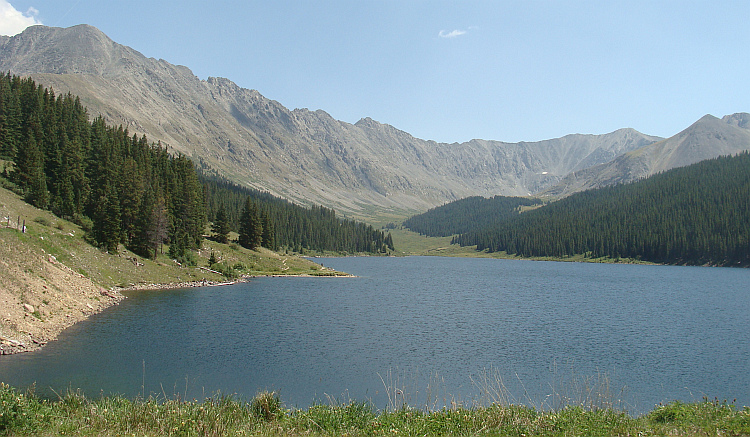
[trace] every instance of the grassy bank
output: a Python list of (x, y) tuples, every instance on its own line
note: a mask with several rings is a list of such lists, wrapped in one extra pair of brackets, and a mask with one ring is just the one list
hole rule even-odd
[(119, 397), (89, 399), (72, 392), (55, 401), (44, 401), (29, 393), (21, 393), (5, 385), (0, 385), (0, 435), (15, 436), (89, 435), (168, 436), (294, 436), (301, 435), (368, 436), (403, 435), (412, 436), (477, 435), (522, 436), (733, 436), (750, 435), (750, 408), (737, 408), (731, 403), (707, 400), (691, 403), (675, 402), (658, 406), (643, 416), (633, 417), (622, 411), (568, 406), (549, 411), (539, 411), (531, 407), (494, 404), (469, 408), (458, 407), (433, 411), (403, 407), (378, 411), (366, 402), (318, 404), (302, 410), (286, 409), (274, 393), (262, 392), (249, 401), (219, 396), (202, 402), (150, 399), (129, 400)]
[(541, 261), (583, 262), (602, 263), (654, 264), (633, 259), (621, 258), (616, 259), (604, 257), (600, 258), (587, 257), (583, 255), (577, 255), (565, 257), (530, 257), (526, 258), (516, 255), (512, 255), (505, 252), (498, 252), (476, 251), (476, 246), (468, 246), (464, 247), (454, 244), (450, 244), (452, 237), (430, 237), (405, 229), (399, 229), (390, 230), (396, 249), (396, 254), (418, 256), (445, 256), (475, 258), (486, 258), (519, 260), (523, 259)]
[(38, 209), (26, 203), (16, 194), (0, 187), (0, 355), (34, 350), (52, 340), (65, 328), (118, 302), (122, 297), (118, 290), (125, 289), (177, 287), (199, 284), (221, 283), (246, 277), (270, 275), (303, 275), (328, 276), (340, 274), (298, 256), (270, 251), (266, 249), (248, 250), (234, 244), (221, 244), (205, 239), (201, 249), (192, 256), (193, 265), (180, 265), (163, 253), (152, 259), (142, 258), (121, 246), (116, 254), (111, 254), (94, 247), (87, 241), (84, 230), (78, 225), (55, 216), (48, 211)]

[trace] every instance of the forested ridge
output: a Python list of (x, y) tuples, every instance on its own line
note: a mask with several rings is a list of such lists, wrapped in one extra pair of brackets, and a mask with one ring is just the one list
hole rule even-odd
[(590, 257), (629, 258), (661, 263), (695, 265), (750, 266), (750, 154), (744, 152), (739, 155), (708, 160), (686, 167), (674, 169), (631, 184), (619, 185), (579, 193), (481, 229), (454, 237), (453, 242), (466, 246), (477, 245), (477, 250), (502, 251), (527, 257), (563, 257), (581, 254)]
[(424, 213), (413, 216), (403, 222), (403, 226), (421, 234), (433, 237), (443, 237), (466, 233), (484, 228), (500, 221), (505, 220), (519, 213), (522, 207), (528, 207), (542, 204), (541, 200), (529, 198), (517, 197), (495, 196), (491, 198), (486, 198), (479, 196), (474, 196), (455, 201), (432, 209)]
[(240, 231), (240, 242), (251, 248), (262, 245), (273, 249), (278, 248), (359, 252), (384, 252), (393, 243), (383, 233), (361, 223), (337, 220), (333, 211), (323, 207), (303, 208), (269, 195), (199, 176), (191, 160), (181, 154), (173, 155), (159, 143), (150, 143), (145, 136), (130, 135), (126, 128), (107, 126), (102, 116), (90, 121), (87, 111), (78, 98), (69, 94), (56, 96), (53, 90), (38, 85), (31, 79), (8, 75), (0, 75), (0, 159), (14, 162), (14, 169), (3, 174), (28, 203), (81, 224), (93, 244), (112, 252), (121, 244), (144, 257), (154, 257), (163, 243), (169, 243), (169, 255), (178, 260), (190, 260), (190, 251), (200, 247), (208, 217), (215, 219), (219, 210), (226, 229)]
[(214, 222), (220, 211), (225, 211), (229, 229), (239, 232), (242, 227), (242, 213), (249, 197), (264, 226), (269, 222), (274, 229), (273, 237), (276, 246), (289, 248), (300, 253), (304, 249), (355, 253), (360, 252), (378, 252), (385, 253), (388, 249), (394, 250), (392, 236), (363, 223), (338, 218), (334, 210), (322, 206), (302, 207), (267, 193), (241, 186), (221, 178), (200, 175), (206, 193), (208, 217)]

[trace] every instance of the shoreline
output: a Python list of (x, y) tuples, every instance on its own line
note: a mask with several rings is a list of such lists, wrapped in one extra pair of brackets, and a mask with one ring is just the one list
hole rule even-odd
[[(249, 275), (230, 281), (211, 281), (207, 280), (166, 283), (144, 283), (132, 284), (125, 287), (115, 286), (108, 289), (91, 284), (97, 289), (98, 295), (90, 302), (69, 307), (62, 313), (43, 321), (40, 318), (37, 322), (32, 315), (30, 321), (45, 325), (34, 333), (25, 330), (18, 330), (18, 335), (10, 335), (0, 330), (0, 356), (32, 352), (40, 349), (52, 341), (56, 341), (61, 333), (68, 328), (87, 319), (91, 316), (102, 312), (107, 308), (117, 305), (128, 297), (122, 292), (169, 290), (188, 288), (224, 286), (247, 282), (254, 278), (263, 277), (289, 277), (354, 278), (354, 275), (337, 272), (330, 275), (292, 274), (265, 274)], [(35, 314), (35, 308), (27, 308), (23, 318), (28, 320), (29, 314)], [(10, 319), (5, 319), (4, 322), (9, 322), (16, 326)]]

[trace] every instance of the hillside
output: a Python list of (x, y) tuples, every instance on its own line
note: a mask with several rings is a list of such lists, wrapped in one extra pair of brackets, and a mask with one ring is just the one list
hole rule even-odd
[(610, 162), (572, 173), (564, 178), (556, 185), (539, 194), (542, 196), (562, 197), (581, 191), (615, 184), (632, 182), (673, 168), (685, 166), (720, 156), (733, 154), (750, 149), (750, 114), (740, 113), (725, 116), (721, 119), (707, 114), (686, 129), (674, 136), (621, 155)]
[(102, 115), (109, 124), (120, 124), (134, 132), (162, 142), (192, 158), (199, 159), (207, 171), (221, 174), (233, 181), (299, 202), (323, 204), (353, 217), (402, 216), (471, 195), (529, 195), (551, 186), (571, 172), (609, 161), (615, 157), (659, 140), (627, 128), (604, 135), (574, 135), (533, 143), (507, 143), (483, 140), (446, 144), (418, 139), (393, 127), (365, 118), (354, 124), (336, 120), (322, 110), (288, 109), (253, 90), (244, 89), (225, 78), (198, 79), (188, 68), (145, 57), (132, 49), (115, 43), (94, 27), (82, 25), (65, 29), (35, 26), (16, 36), (0, 40), (0, 70), (30, 76), (43, 85), (55, 88), (57, 94), (71, 92), (80, 97), (92, 116)]
[(403, 226), (415, 232), (432, 237), (446, 237), (478, 230), (502, 221), (513, 218), (523, 211), (542, 206), (543, 202), (538, 199), (518, 197), (495, 196), (491, 198), (476, 196), (458, 200), (439, 207), (431, 209), (424, 213), (413, 216), (403, 222)]
[[(206, 239), (197, 253), (197, 267), (182, 267), (163, 254), (153, 261), (122, 249), (115, 256), (94, 247), (84, 240), (84, 233), (79, 226), (27, 204), (11, 191), (0, 189), (0, 301), (0, 354), (32, 350), (54, 339), (65, 328), (116, 303), (124, 297), (119, 290), (134, 288), (157, 288), (165, 286), (187, 286), (226, 282), (228, 277), (206, 268), (212, 252), (219, 260), (221, 265), (235, 267), (234, 272), (248, 277), (262, 275), (340, 275), (302, 258), (278, 254), (262, 248), (252, 251), (233, 245), (220, 244)], [(26, 233), (19, 232), (25, 221)]]
[(463, 234), (453, 239), (455, 243), (493, 252), (505, 252), (526, 257), (552, 257), (561, 258), (579, 255), (589, 258), (632, 259), (671, 264), (738, 266), (750, 266), (750, 153), (743, 152), (738, 155), (715, 158), (685, 167), (676, 168), (633, 183), (616, 185), (577, 193), (542, 207), (496, 222), (490, 226)]

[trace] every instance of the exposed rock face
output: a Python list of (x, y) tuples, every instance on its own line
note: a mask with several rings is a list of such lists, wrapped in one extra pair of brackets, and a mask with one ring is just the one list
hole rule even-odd
[(710, 115), (706, 115), (686, 129), (674, 136), (619, 156), (610, 162), (572, 173), (566, 177), (557, 185), (546, 190), (543, 194), (555, 197), (565, 196), (575, 192), (620, 183), (627, 183), (677, 167), (685, 166), (723, 155), (731, 155), (750, 149), (750, 114), (740, 113), (726, 116), (720, 119)]
[(604, 135), (569, 135), (558, 139), (529, 143), (508, 143), (480, 140), (450, 144), (420, 140), (391, 126), (365, 118), (353, 125), (336, 120), (322, 110), (289, 109), (253, 90), (241, 88), (226, 78), (199, 79), (187, 68), (146, 57), (111, 40), (94, 27), (83, 25), (64, 29), (35, 26), (14, 37), (0, 39), (0, 70), (33, 77), (38, 83), (80, 96), (92, 116), (103, 115), (111, 124), (121, 124), (133, 133), (145, 134), (153, 141), (159, 140), (237, 182), (265, 190), (298, 202), (326, 204), (352, 216), (366, 217), (373, 206), (403, 214), (424, 210), (437, 204), (472, 195), (529, 195), (550, 187), (571, 172), (612, 160), (617, 156), (660, 140), (626, 128)]

